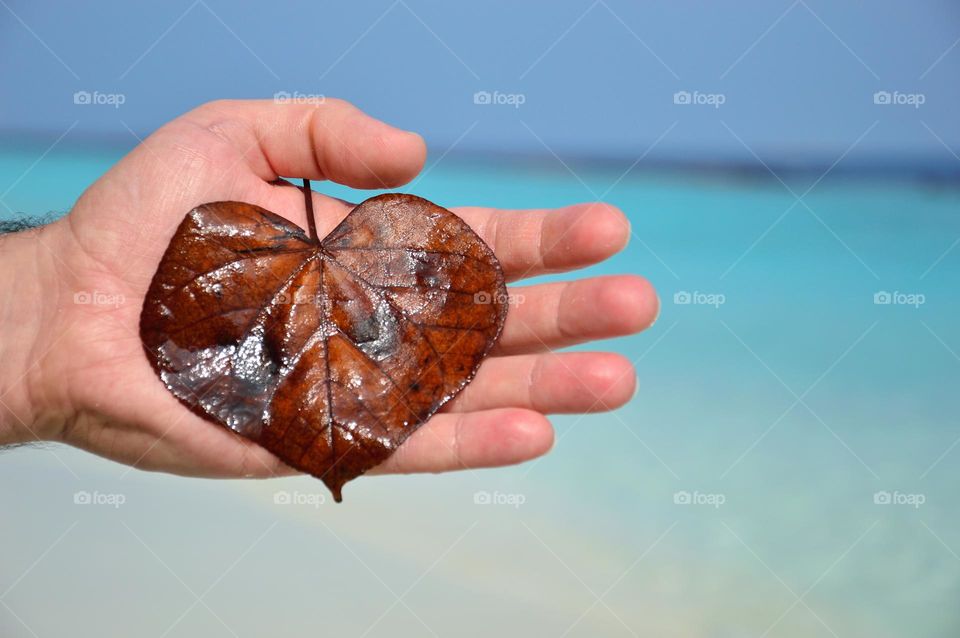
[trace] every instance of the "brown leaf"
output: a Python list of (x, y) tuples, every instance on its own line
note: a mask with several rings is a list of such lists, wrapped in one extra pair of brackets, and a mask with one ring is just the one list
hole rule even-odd
[(413, 195), (389, 194), (365, 200), (319, 243), (290, 221), (249, 203), (219, 202), (202, 205), (188, 213), (169, 244), (147, 293), (139, 329), (148, 358), (167, 388), (188, 408), (261, 444), (291, 466), (323, 479), (338, 502), (343, 484), (384, 461), (414, 431), (467, 384), (498, 337), (507, 312), (503, 273), (491, 249), (455, 214)]

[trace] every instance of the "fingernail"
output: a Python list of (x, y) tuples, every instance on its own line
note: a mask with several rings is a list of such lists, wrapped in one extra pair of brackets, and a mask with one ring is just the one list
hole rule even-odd
[(655, 315), (648, 328), (654, 326), (658, 320), (662, 311), (662, 305), (658, 294), (654, 293), (656, 302), (656, 311)]

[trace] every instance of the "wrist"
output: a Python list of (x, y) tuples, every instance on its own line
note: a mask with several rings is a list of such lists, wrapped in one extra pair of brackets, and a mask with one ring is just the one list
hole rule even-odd
[(43, 358), (47, 354), (40, 338), (46, 329), (50, 313), (45, 310), (57, 302), (58, 287), (47, 289), (43, 287), (57, 281), (48, 274), (53, 271), (52, 256), (42, 246), (47, 227), (0, 235), (0, 335), (0, 445), (46, 439), (57, 427), (51, 414), (42, 408), (39, 398), (43, 393)]

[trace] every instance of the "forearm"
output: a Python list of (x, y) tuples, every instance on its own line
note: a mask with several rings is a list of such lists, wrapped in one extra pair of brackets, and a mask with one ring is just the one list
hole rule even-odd
[(55, 292), (41, 290), (41, 272), (48, 264), (51, 256), (43, 254), (41, 228), (0, 235), (0, 445), (37, 440), (40, 415), (35, 408), (33, 394), (40, 368), (39, 360), (45, 353), (37, 351), (38, 336), (42, 327), (43, 309), (47, 297)]

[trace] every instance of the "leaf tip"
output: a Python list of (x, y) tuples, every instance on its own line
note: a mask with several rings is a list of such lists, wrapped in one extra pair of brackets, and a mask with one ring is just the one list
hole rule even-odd
[(342, 496), (342, 488), (345, 482), (340, 479), (332, 480), (322, 479), (330, 490), (334, 500), (337, 503), (341, 503), (343, 499)]

